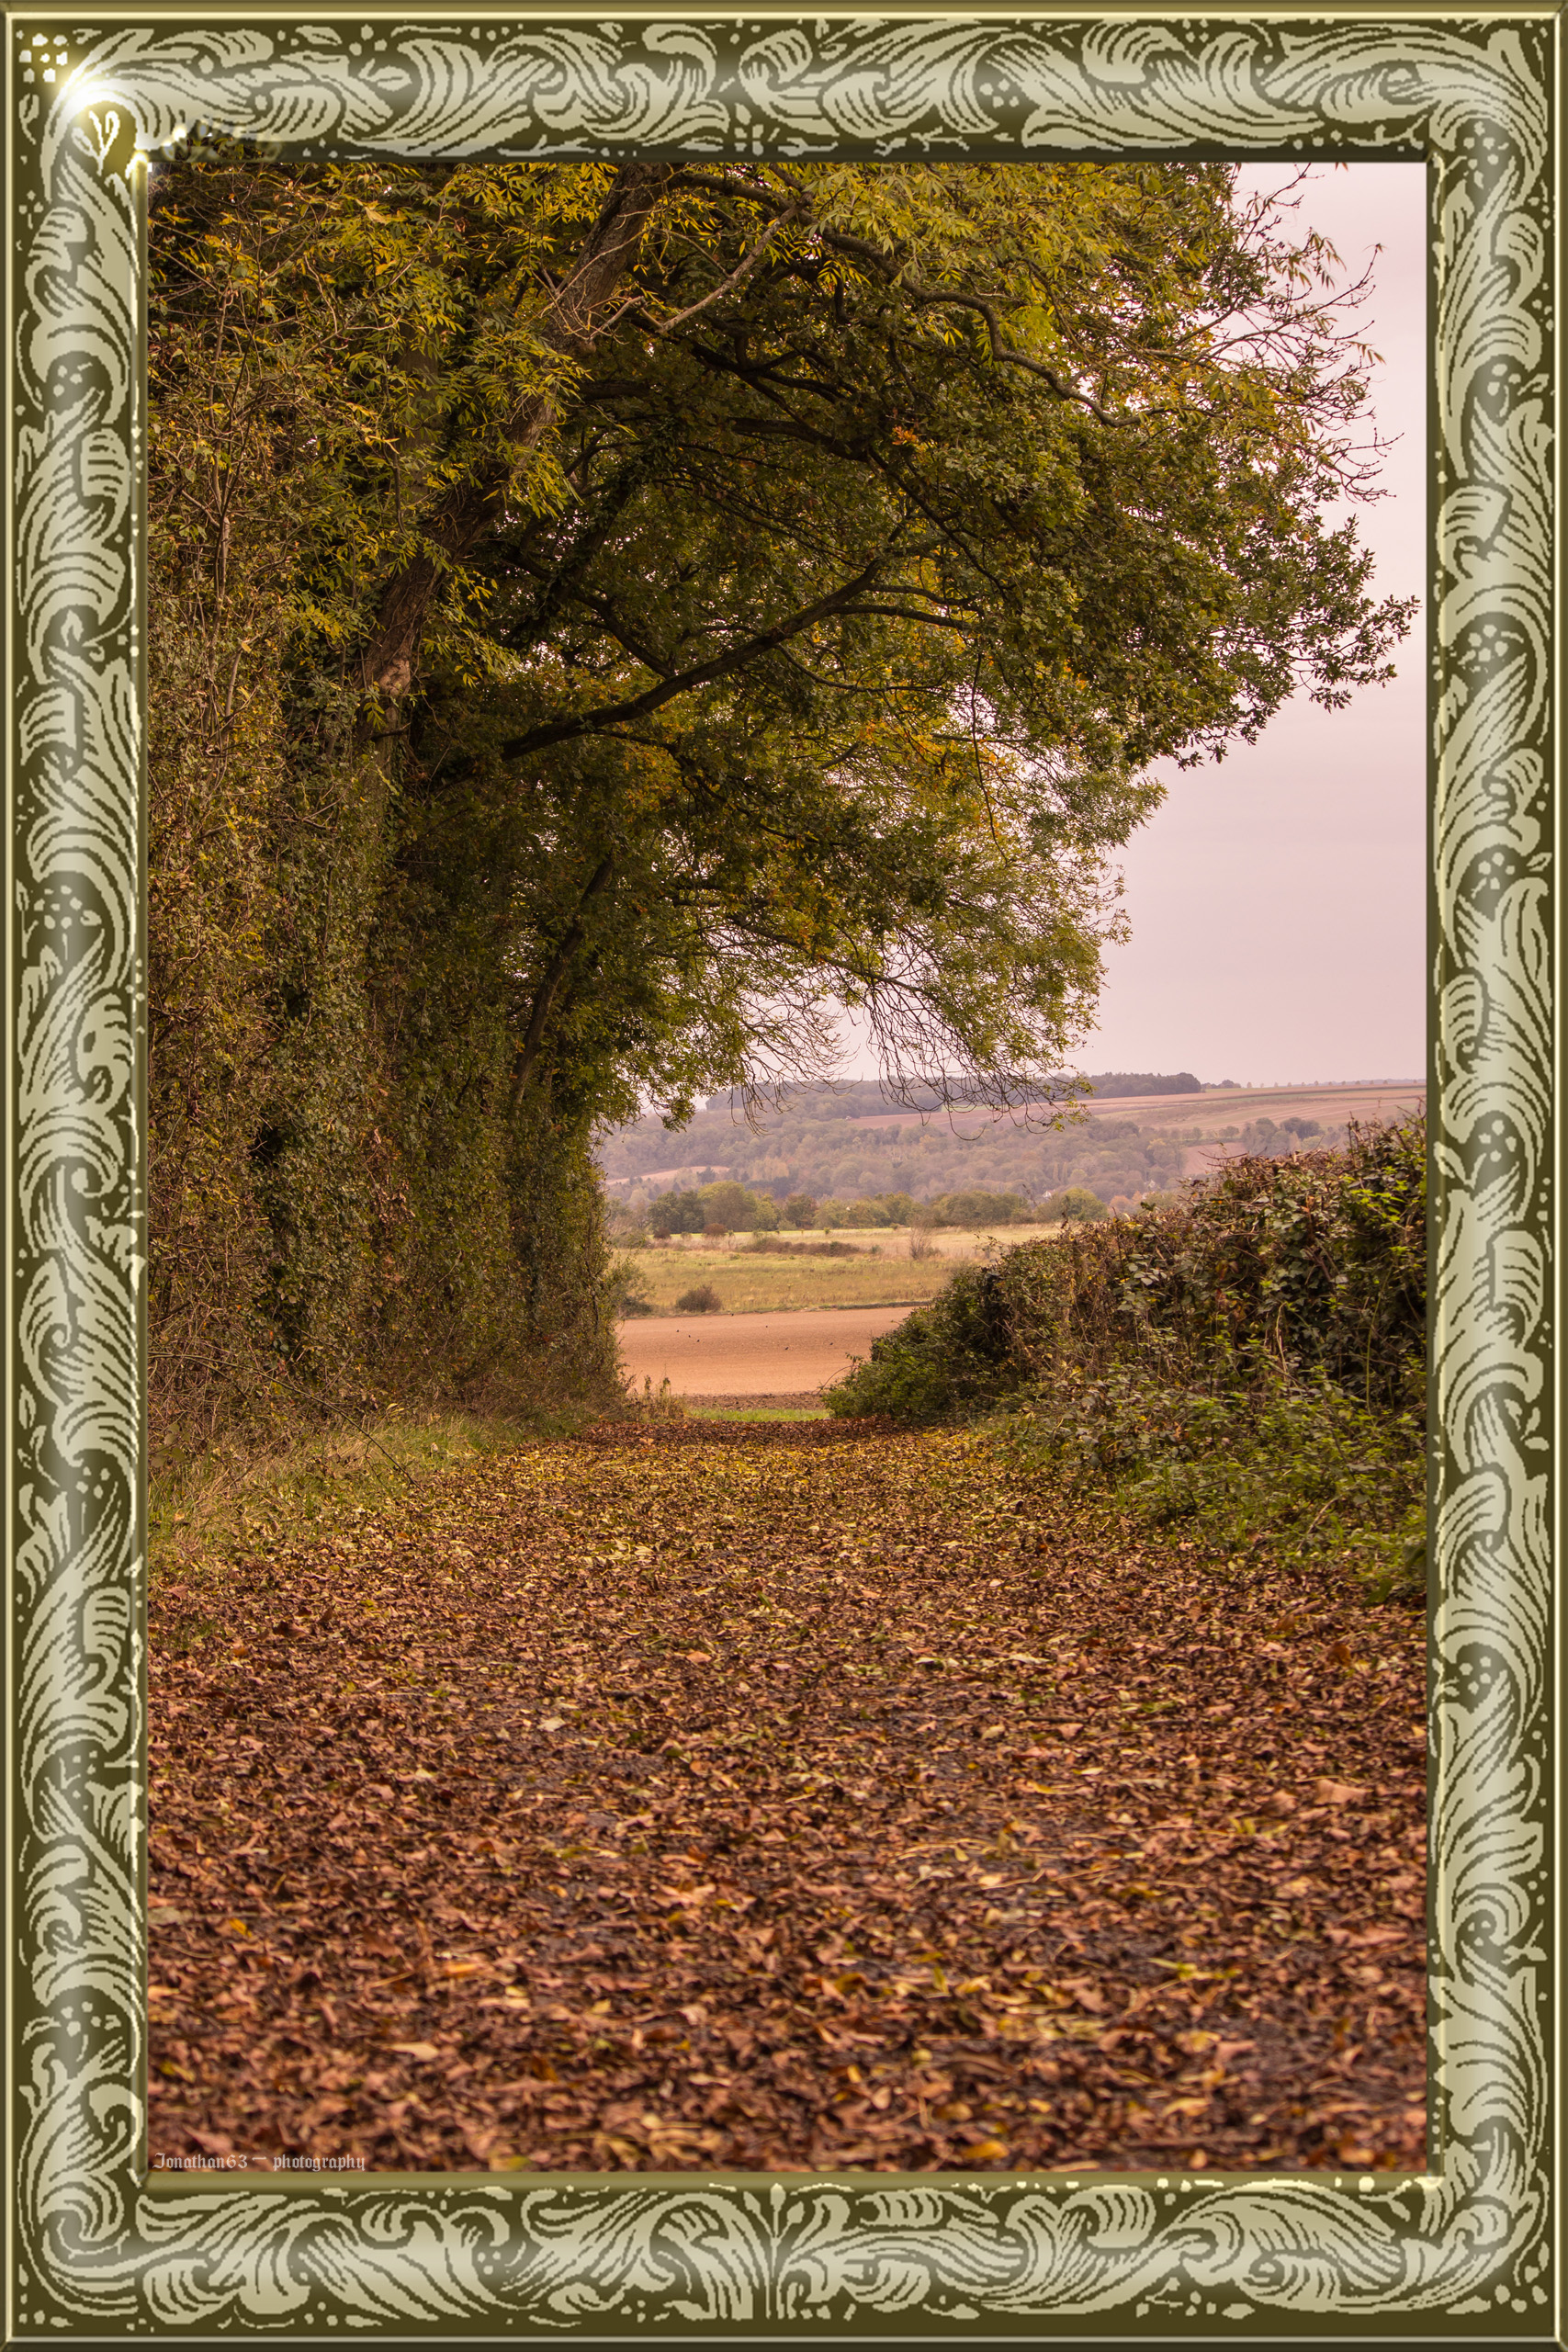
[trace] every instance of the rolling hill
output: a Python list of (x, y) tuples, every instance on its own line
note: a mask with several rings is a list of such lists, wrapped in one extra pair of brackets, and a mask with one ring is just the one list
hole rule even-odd
[(677, 1135), (650, 1115), (602, 1137), (598, 1158), (610, 1197), (634, 1206), (659, 1193), (728, 1176), (781, 1198), (796, 1192), (847, 1200), (900, 1190), (921, 1201), (964, 1187), (1017, 1191), (1034, 1200), (1066, 1185), (1083, 1184), (1111, 1204), (1167, 1189), (1237, 1151), (1276, 1152), (1339, 1140), (1348, 1122), (1392, 1121), (1423, 1106), (1426, 1087), (1420, 1079), (1259, 1088), (1203, 1085), (1181, 1072), (1176, 1080), (1150, 1077), (1145, 1092), (1124, 1092), (1122, 1073), (1096, 1082), (1096, 1094), (1066, 1117), (1044, 1103), (1004, 1114), (889, 1105), (874, 1083), (787, 1089), (782, 1105), (750, 1123), (729, 1096), (716, 1097)]

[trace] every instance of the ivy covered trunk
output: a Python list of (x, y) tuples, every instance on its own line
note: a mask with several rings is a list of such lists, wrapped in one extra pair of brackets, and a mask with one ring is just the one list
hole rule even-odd
[[(152, 1420), (155, 1444), (209, 1440), (238, 1418), (284, 1427), (302, 1412), (390, 1398), (494, 1406), (604, 1391), (615, 1371), (598, 1182), (591, 1153), (592, 1105), (549, 1067), (514, 1101), (510, 985), (482, 835), (432, 849), (430, 815), (378, 746), (360, 746), (339, 711), (301, 715), (281, 647), (264, 660), (265, 598), (247, 599), (237, 565), (217, 598), (193, 591), (165, 542), (154, 548), (150, 783), (152, 937), (150, 1092)], [(246, 686), (231, 707), (228, 683), (240, 671)]]

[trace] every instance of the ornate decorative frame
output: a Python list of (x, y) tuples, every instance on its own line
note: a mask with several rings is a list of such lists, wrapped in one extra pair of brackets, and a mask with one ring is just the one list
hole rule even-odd
[[(306, 21), (217, 0), (199, 23), (153, 1), (6, 12), (10, 2339), (217, 2334), (1553, 2337), (1552, 1174), (1556, 10), (1546, 6), (502, 17), (485, 1), (462, 20), (329, 8)], [(1435, 352), (1431, 457), (1433, 2171), (1420, 2177), (149, 2177), (143, 2169), (140, 157), (189, 127), (216, 126), (304, 156), (630, 153), (1426, 156)]]

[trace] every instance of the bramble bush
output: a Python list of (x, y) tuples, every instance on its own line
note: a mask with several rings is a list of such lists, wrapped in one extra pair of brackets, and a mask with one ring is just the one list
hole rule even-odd
[(1077, 1489), (1229, 1553), (1263, 1542), (1288, 1555), (1348, 1556), (1385, 1591), (1418, 1589), (1425, 1558), (1426, 1126), (1419, 1119), (1397, 1127), (1353, 1127), (1346, 1146), (1286, 1159), (1250, 1156), (1190, 1185), (1175, 1208), (1066, 1229), (1059, 1239), (1024, 1243), (981, 1267), (961, 1267), (937, 1300), (883, 1338), (828, 1397), (837, 1413), (886, 1413), (907, 1424), (986, 1416), (1000, 1441)]

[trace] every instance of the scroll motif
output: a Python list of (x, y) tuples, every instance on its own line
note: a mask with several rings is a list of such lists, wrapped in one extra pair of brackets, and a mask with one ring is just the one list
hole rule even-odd
[[(1116, 2319), (1119, 2325), (1289, 2315), (1343, 2330), (1383, 2314), (1481, 2312), (1540, 2335), (1546, 2252), (1546, 2043), (1540, 1996), (1549, 1553), (1550, 788), (1553, 657), (1545, 19), (674, 21), (203, 27), (153, 18), (13, 34), (23, 245), (9, 335), (18, 614), (14, 633), (22, 2017), (19, 2312), (24, 2326), (595, 2328)], [(1410, 2182), (931, 2177), (916, 2184), (616, 2179), (149, 2189), (137, 2173), (141, 2064), (136, 152), (191, 130), (243, 134), (295, 155), (1427, 153), (1431, 159), (1438, 393), (1434, 645), (1436, 2085), (1446, 2151), (1441, 2176)]]

